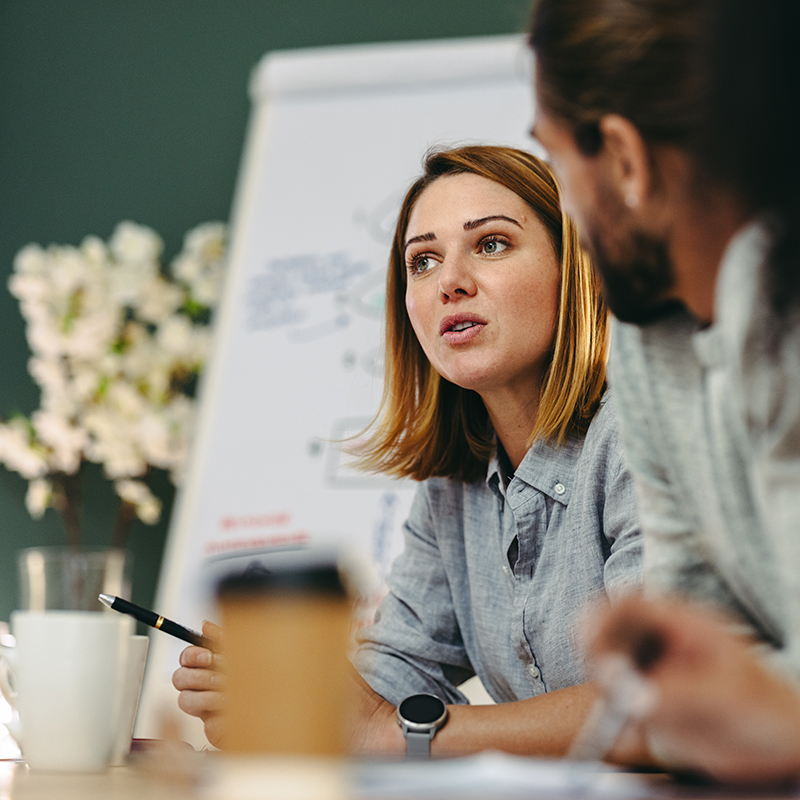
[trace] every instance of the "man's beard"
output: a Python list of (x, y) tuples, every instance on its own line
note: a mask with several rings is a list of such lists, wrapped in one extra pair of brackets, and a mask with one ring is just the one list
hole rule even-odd
[[(673, 268), (665, 242), (638, 231), (625, 230), (625, 211), (617, 198), (604, 191), (602, 221), (596, 218), (590, 221), (584, 234), (588, 240), (586, 249), (591, 253), (595, 268), (602, 280), (604, 297), (610, 310), (621, 321), (644, 325), (655, 321), (674, 312), (682, 304), (669, 296), (675, 281)], [(617, 231), (613, 257), (609, 252), (610, 231)]]
[(681, 306), (680, 302), (667, 296), (674, 283), (673, 268), (664, 243), (638, 232), (631, 234), (626, 246), (624, 255), (614, 259), (609, 258), (601, 242), (593, 243), (589, 250), (593, 253), (594, 265), (602, 280), (604, 297), (609, 308), (619, 320), (640, 325), (646, 325), (672, 313)]

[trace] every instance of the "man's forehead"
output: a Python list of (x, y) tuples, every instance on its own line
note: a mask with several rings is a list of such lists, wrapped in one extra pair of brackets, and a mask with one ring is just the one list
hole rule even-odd
[(553, 143), (553, 139), (555, 132), (547, 114), (537, 105), (533, 113), (533, 121), (529, 131), (529, 135), (536, 145), (546, 152)]

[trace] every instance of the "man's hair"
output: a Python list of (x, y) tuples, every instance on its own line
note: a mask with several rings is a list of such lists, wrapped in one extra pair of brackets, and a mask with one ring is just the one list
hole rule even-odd
[(774, 308), (781, 313), (800, 302), (800, 148), (797, 143), (800, 94), (800, 2), (796, 0), (703, 0), (707, 15), (700, 40), (699, 57), (700, 69), (706, 81), (703, 123), (699, 128), (696, 145), (697, 158), (712, 177), (728, 186), (740, 198), (750, 213), (765, 212), (772, 229), (773, 245), (771, 256), (771, 294)]
[(694, 61), (699, 0), (537, 0), (530, 23), (529, 43), (536, 55), (538, 101), (549, 111), (571, 125), (577, 144), (586, 155), (594, 155), (602, 146), (598, 122), (605, 114), (614, 113), (629, 119), (648, 142), (686, 144), (693, 134), (696, 123), (699, 89)]
[(371, 434), (358, 449), (360, 467), (394, 476), (422, 480), (439, 475), (472, 482), (484, 475), (494, 446), (494, 435), (485, 406), (478, 393), (461, 388), (440, 376), (430, 364), (413, 330), (405, 305), (406, 282), (405, 238), (410, 215), (423, 190), (444, 175), (473, 174), (495, 181), (514, 192), (531, 207), (547, 230), (560, 266), (560, 295), (553, 353), (543, 381), (536, 425), (530, 437), (562, 441), (573, 432), (585, 431), (598, 407), (604, 391), (608, 330), (608, 316), (590, 260), (579, 244), (576, 228), (561, 211), (558, 185), (549, 167), (530, 153), (506, 147), (471, 146), (427, 155), (422, 176), (411, 186), (401, 206), (390, 256), (386, 290), (385, 357), (385, 378), (382, 402)]
[(694, 157), (699, 184), (709, 180), (730, 190), (750, 215), (761, 211), (773, 234), (769, 268), (770, 292), (776, 324), (787, 320), (786, 312), (800, 308), (800, 149), (795, 142), (800, 91), (800, 48), (796, 42), (800, 23), (799, 0), (613, 0), (538, 0), (532, 14), (529, 42), (536, 55), (538, 100), (546, 109), (570, 124), (577, 144), (586, 156), (597, 153), (602, 144), (598, 123), (604, 114), (615, 113), (630, 119), (648, 143), (671, 143), (684, 148)]

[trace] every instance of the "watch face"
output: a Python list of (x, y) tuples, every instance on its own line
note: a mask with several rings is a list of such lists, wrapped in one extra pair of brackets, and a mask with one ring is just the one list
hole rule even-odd
[(418, 694), (409, 697), (402, 701), (398, 709), (400, 717), (410, 722), (420, 724), (431, 724), (438, 721), (446, 711), (446, 706), (442, 700), (432, 695), (424, 694)]

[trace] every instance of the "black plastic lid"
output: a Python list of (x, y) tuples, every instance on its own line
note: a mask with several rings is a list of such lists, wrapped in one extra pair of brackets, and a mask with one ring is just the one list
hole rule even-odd
[(261, 566), (255, 569), (250, 567), (243, 572), (232, 574), (222, 579), (217, 588), (217, 597), (222, 598), (238, 595), (246, 595), (277, 592), (320, 593), (345, 597), (346, 591), (336, 566), (332, 564), (322, 565), (295, 565), (272, 569)]

